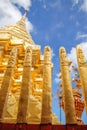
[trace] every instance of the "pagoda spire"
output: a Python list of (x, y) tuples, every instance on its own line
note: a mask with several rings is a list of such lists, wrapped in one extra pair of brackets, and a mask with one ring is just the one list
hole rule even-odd
[(24, 26), (25, 28), (25, 22), (27, 14), (29, 10), (30, 9), (25, 9), (24, 13), (22, 17), (17, 23), (19, 26)]
[(25, 8), (27, 9), (24, 9), (24, 15), (22, 15), (26, 17), (29, 11), (29, 8)]

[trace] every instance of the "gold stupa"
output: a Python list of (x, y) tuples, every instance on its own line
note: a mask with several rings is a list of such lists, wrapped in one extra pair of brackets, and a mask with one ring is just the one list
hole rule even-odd
[(27, 32), (25, 22), (26, 18), (26, 14), (24, 14), (20, 20), (14, 25), (10, 25), (0, 28), (0, 122), (9, 123), (20, 123), (37, 124), (56, 123), (57, 125), (58, 121), (57, 118), (55, 114), (52, 114), (52, 67), (51, 56), (51, 52), (50, 47), (46, 46), (44, 50), (44, 55), (41, 55), (40, 50), (41, 47), (38, 45), (36, 45), (32, 39), (31, 35)]

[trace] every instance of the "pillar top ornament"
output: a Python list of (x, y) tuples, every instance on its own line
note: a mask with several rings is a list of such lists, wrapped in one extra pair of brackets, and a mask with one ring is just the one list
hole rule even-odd
[(86, 60), (82, 49), (80, 45), (77, 45), (76, 49), (77, 51), (77, 59), (80, 67), (81, 66), (86, 65)]
[(32, 52), (32, 47), (28, 46), (27, 45), (26, 52), (27, 53)]
[(51, 64), (51, 50), (49, 46), (46, 46), (44, 49), (44, 63), (47, 64)]
[(29, 45), (26, 49), (24, 62), (24, 66), (29, 67), (27, 66), (31, 66), (32, 60), (31, 56), (32, 58), (32, 49)]
[(50, 52), (51, 50), (49, 46), (45, 46), (45, 50), (46, 52)]
[(69, 64), (69, 62), (66, 56), (66, 51), (64, 47), (60, 47), (59, 52), (60, 57), (60, 61), (61, 65), (67, 66), (66, 65), (68, 66)]

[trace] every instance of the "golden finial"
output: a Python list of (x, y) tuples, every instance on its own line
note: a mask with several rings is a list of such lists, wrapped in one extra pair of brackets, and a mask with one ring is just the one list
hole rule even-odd
[(26, 17), (27, 13), (29, 12), (29, 8), (24, 8), (24, 15), (22, 16)]
[(20, 26), (23, 26), (21, 27), (25, 26), (25, 24), (26, 16), (29, 10), (29, 8), (25, 8), (27, 9), (24, 9), (24, 13), (22, 17), (18, 22), (17, 24)]

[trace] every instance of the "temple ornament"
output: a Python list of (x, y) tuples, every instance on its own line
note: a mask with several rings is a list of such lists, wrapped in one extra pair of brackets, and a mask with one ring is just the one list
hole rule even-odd
[(6, 71), (2, 82), (0, 93), (0, 98), (1, 96), (0, 101), (0, 106), (1, 104), (0, 109), (0, 117), (1, 121), (3, 121), (6, 111), (7, 102), (9, 93), (10, 91), (12, 79), (12, 76), (14, 72), (14, 68), (16, 64), (17, 54), (17, 48), (13, 48), (10, 54), (8, 63)]
[(42, 105), (41, 120), (41, 124), (52, 124), (52, 71), (51, 56), (51, 52), (50, 47), (46, 46), (44, 50), (44, 62), (43, 77), (43, 85), (42, 100)]
[(30, 84), (31, 78), (31, 72), (32, 58), (32, 49), (29, 47), (26, 48), (24, 63), (23, 72), (22, 82), (21, 89), (21, 90), (19, 102), (18, 110), (17, 119), (17, 123), (27, 123), (28, 119), (28, 107), (31, 107), (27, 105), (29, 105), (29, 90), (31, 83)]
[(87, 114), (87, 65), (86, 60), (81, 47), (79, 44), (76, 48), (77, 56), (78, 68), (79, 68), (81, 83), (82, 91), (84, 96), (84, 100), (86, 111)]
[(62, 88), (63, 86), (62, 90), (63, 88), (62, 92), (63, 90), (64, 105), (65, 114), (66, 120), (66, 124), (77, 124), (76, 115), (75, 111), (74, 100), (72, 91), (70, 75), (69, 68), (69, 62), (66, 56), (66, 52), (64, 47), (62, 47), (59, 49), (60, 63), (61, 76), (62, 82)]

